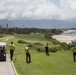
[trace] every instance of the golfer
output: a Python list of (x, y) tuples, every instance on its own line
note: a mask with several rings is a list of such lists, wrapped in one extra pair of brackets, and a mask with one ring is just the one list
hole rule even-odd
[(26, 55), (26, 63), (31, 63), (31, 56), (29, 52), (29, 49), (28, 44), (25, 49)]
[(75, 63), (76, 61), (76, 46), (71, 49), (73, 52), (73, 58)]
[(15, 48), (15, 46), (12, 41), (10, 45), (9, 43), (10, 53), (10, 59), (13, 60), (13, 56)]

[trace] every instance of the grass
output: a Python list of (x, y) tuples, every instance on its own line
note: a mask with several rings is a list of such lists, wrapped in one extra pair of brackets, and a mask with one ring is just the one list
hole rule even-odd
[(20, 40), (21, 39), (26, 40), (24, 41), (32, 43), (36, 42), (40, 42), (45, 43), (47, 41), (42, 33), (42, 35), (36, 35), (38, 34), (32, 35), (27, 34), (25, 35), (18, 35), (17, 34), (16, 39)]
[(71, 53), (68, 51), (63, 51), (65, 52), (60, 51), (56, 53), (50, 53), (50, 56), (46, 56), (45, 53), (39, 53), (35, 51), (31, 51), (32, 63), (28, 64), (26, 63), (25, 58), (25, 54), (19, 54), (14, 56), (15, 59), (16, 57), (17, 61), (14, 61), (14, 63), (19, 74), (22, 75), (75, 75), (76, 73), (76, 63), (74, 62), (73, 61), (72, 57), (72, 53)]
[[(26, 35), (28, 36), (24, 35), (19, 35), (13, 38), (8, 40), (7, 43), (9, 44), (11, 41), (12, 39), (13, 41), (16, 46), (16, 48), (13, 60), (14, 64), (19, 75), (76, 75), (76, 62), (73, 62), (72, 52), (70, 51), (59, 51), (55, 53), (50, 53), (50, 56), (46, 56), (44, 52), (37, 52), (35, 49), (31, 48), (30, 51), (32, 62), (33, 63), (28, 64), (26, 63), (25, 56), (25, 52), (24, 50), (25, 44), (20, 44), (16, 42), (20, 39), (23, 39), (27, 41), (28, 42), (32, 43), (33, 42), (37, 42), (35, 41), (41, 40), (40, 42), (44, 44), (46, 44), (47, 40), (44, 38), (42, 39), (43, 36), (38, 37), (40, 36), (35, 37), (37, 36)], [(54, 46), (52, 43), (51, 46)], [(17, 59), (16, 61), (14, 60)], [(8, 51), (8, 48), (7, 49)]]

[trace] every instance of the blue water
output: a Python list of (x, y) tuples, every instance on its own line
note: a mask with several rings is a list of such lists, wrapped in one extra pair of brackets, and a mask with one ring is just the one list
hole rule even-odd
[(73, 35), (76, 35), (76, 30), (68, 30), (67, 32)]
[(71, 34), (76, 41), (76, 30), (68, 30), (67, 33)]

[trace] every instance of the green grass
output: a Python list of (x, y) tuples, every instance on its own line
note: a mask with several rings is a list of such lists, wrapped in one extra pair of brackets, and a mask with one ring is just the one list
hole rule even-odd
[(72, 53), (68, 51), (63, 51), (65, 52), (60, 51), (55, 53), (50, 53), (50, 56), (46, 56), (45, 53), (39, 53), (35, 51), (31, 51), (30, 54), (31, 52), (32, 62), (33, 63), (28, 64), (26, 63), (25, 58), (25, 53), (19, 54), (15, 54), (14, 58), (18, 59), (16, 60), (18, 61), (14, 61), (14, 63), (19, 74), (22, 75), (75, 75), (76, 73), (76, 63), (74, 62), (73, 61), (72, 57)]
[[(37, 37), (33, 35), (34, 36), (29, 35), (25, 36), (27, 35), (19, 35), (13, 38), (8, 40), (7, 43), (9, 44), (12, 40), (16, 46), (16, 48), (13, 60), (14, 64), (19, 75), (76, 75), (76, 62), (73, 62), (72, 52), (70, 51), (59, 51), (55, 53), (50, 53), (50, 56), (46, 56), (44, 52), (40, 52), (40, 53), (35, 50), (36, 49), (31, 48), (30, 51), (32, 62), (33, 63), (27, 64), (25, 59), (26, 58), (25, 56), (25, 52), (24, 50), (25, 44), (20, 44), (16, 42), (20, 39), (23, 39), (31, 43), (40, 40), (41, 43), (46, 44), (47, 41), (44, 37), (43, 40), (40, 39), (42, 39), (43, 36), (39, 36), (41, 37), (37, 36)], [(51, 46), (54, 46), (52, 43)], [(16, 61), (14, 60), (17, 59)], [(8, 51), (8, 48), (7, 49)]]
[(27, 42), (33, 43), (38, 42), (46, 43), (45, 42), (47, 41), (43, 34), (39, 35), (35, 34), (35, 35), (24, 34), (26, 35), (17, 35), (16, 38), (17, 40), (21, 40), (21, 39), (26, 41)]

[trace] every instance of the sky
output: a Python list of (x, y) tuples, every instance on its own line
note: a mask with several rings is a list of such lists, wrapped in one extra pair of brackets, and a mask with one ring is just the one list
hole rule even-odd
[(14, 27), (12, 26), (22, 27), (24, 24), (26, 28), (27, 27), (43, 28), (76, 28), (76, 0), (0, 0), (0, 25), (5, 25), (5, 27), (8, 22), (9, 26)]
[(0, 0), (0, 19), (16, 20), (18, 19), (29, 20), (29, 19), (36, 20), (41, 20), (43, 19), (52, 20), (56, 19), (54, 20), (66, 20), (64, 21), (69, 20), (75, 20), (76, 18), (76, 0)]

